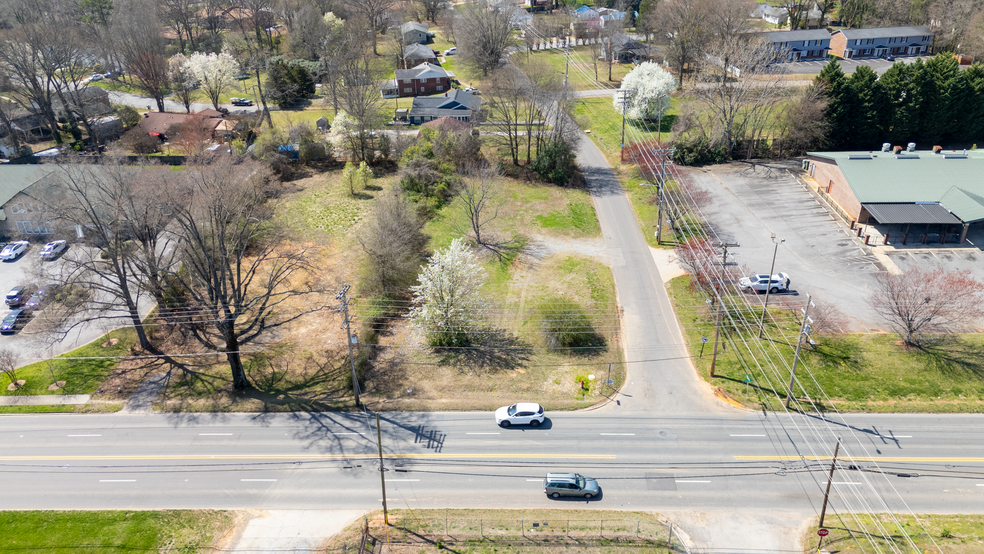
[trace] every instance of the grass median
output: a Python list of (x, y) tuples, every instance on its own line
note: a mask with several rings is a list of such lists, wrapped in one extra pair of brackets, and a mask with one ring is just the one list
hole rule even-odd
[[(852, 334), (842, 335), (814, 336), (815, 346), (804, 343), (797, 372), (796, 396), (805, 400), (807, 395), (822, 410), (877, 412), (984, 413), (984, 335), (972, 334), (943, 337), (923, 348), (906, 348), (894, 334)], [(696, 367), (703, 378), (750, 408), (780, 408), (777, 399), (784, 399), (801, 316), (798, 307), (805, 299), (780, 296), (771, 298), (769, 312), (772, 322), (766, 325), (765, 339), (759, 339), (756, 332), (761, 310), (729, 311), (722, 327), (722, 345), (717, 358), (715, 377), (709, 377), (715, 327), (714, 312), (703, 296), (690, 288), (691, 276), (683, 276), (669, 281), (669, 291)], [(758, 298), (749, 298), (752, 307), (759, 304)], [(702, 344), (701, 337), (708, 337), (708, 344)]]
[(829, 535), (820, 542), (814, 525), (802, 540), (804, 545), (810, 547), (820, 544), (823, 549), (841, 554), (860, 554), (866, 552), (904, 551), (908, 552), (915, 548), (917, 552), (945, 552), (949, 554), (970, 554), (984, 551), (984, 515), (953, 515), (939, 514), (919, 516), (879, 514), (873, 516), (868, 514), (842, 514), (835, 518), (829, 515), (825, 522)]
[(171, 510), (161, 511), (9, 511), (0, 513), (0, 518), (3, 522), (3, 531), (0, 535), (0, 552), (97, 552), (101, 554), (124, 554), (168, 552), (212, 552), (215, 540), (234, 524), (234, 512), (204, 510)]
[(399, 509), (389, 511), (389, 526), (385, 525), (381, 511), (370, 513), (325, 544), (325, 551), (342, 553), (360, 544), (367, 521), (369, 537), (388, 545), (386, 551), (413, 554), (440, 552), (518, 554), (556, 551), (599, 554), (622, 550), (659, 554), (675, 552), (671, 545), (680, 546), (679, 537), (670, 538), (668, 521), (651, 512), (563, 509), (515, 510), (476, 510), (454, 509), (407, 510)]

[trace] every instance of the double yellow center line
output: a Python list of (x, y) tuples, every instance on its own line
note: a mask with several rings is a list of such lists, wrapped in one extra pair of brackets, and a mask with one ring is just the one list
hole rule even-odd
[[(378, 459), (378, 455), (364, 454), (342, 455), (319, 454), (160, 454), (158, 455), (70, 455), (0, 456), (0, 463), (15, 461), (111, 461), (134, 460), (367, 460)], [(445, 460), (468, 459), (535, 459), (550, 460), (573, 459), (615, 459), (616, 455), (542, 454), (384, 454), (383, 459), (432, 459)]]
[[(930, 462), (957, 463), (961, 462), (974, 463), (984, 462), (984, 457), (893, 457), (891, 456), (879, 457), (856, 456), (849, 459), (842, 457), (838, 458), (843, 462)], [(743, 461), (832, 461), (832, 456), (734, 456), (734, 460)]]

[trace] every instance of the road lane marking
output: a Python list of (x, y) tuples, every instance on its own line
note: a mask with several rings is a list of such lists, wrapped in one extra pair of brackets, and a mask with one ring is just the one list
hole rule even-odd
[(468, 435), (498, 435), (501, 433), (497, 432), (469, 432), (465, 434)]
[[(170, 455), (55, 455), (24, 456), (0, 456), (0, 462), (15, 461), (104, 461), (135, 460), (237, 460), (248, 459), (271, 460), (377, 460), (379, 454), (364, 454), (360, 455), (344, 454), (333, 455), (301, 454), (292, 455), (287, 454), (174, 454)], [(616, 459), (616, 455), (558, 454), (458, 454), (454, 455), (442, 454), (383, 454), (385, 459), (429, 459), (444, 460), (467, 459), (576, 459), (607, 460)], [(984, 461), (984, 458), (974, 459)]]
[(833, 485), (860, 485), (863, 483), (857, 482), (832, 482)]
[(600, 435), (605, 436), (633, 436), (636, 434), (634, 433), (600, 433)]
[(340, 433), (331, 433), (334, 435), (364, 435), (364, 433), (358, 432), (344, 432)]
[(984, 483), (980, 484), (975, 485), (979, 487), (984, 487)]
[[(851, 461), (870, 462), (979, 462), (984, 462), (984, 457), (876, 457), (869, 457), (853, 457)], [(802, 460), (815, 461), (830, 461), (833, 457), (827, 456), (734, 456), (734, 460), (745, 461), (798, 461)]]
[(735, 437), (764, 437), (767, 435), (763, 434), (732, 434), (728, 436)]
[[(544, 480), (542, 479), (526, 479), (527, 482), (541, 482)], [(984, 485), (977, 485), (980, 486), (984, 486)]]
[(70, 437), (100, 437), (103, 435), (99, 434), (71, 434), (66, 436)]
[(420, 479), (386, 479), (386, 482), (415, 482), (420, 481)]
[(276, 479), (241, 479), (242, 482), (275, 482), (278, 480)]
[(120, 482), (134, 482), (137, 480), (133, 479), (122, 479), (118, 480), (99, 480), (99, 482), (111, 483)]
[(706, 480), (675, 480), (676, 483), (709, 483), (712, 481)]
[(231, 436), (234, 434), (232, 433), (199, 433), (199, 436)]

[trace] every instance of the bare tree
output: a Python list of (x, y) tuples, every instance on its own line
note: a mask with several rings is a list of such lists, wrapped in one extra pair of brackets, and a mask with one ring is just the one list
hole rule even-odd
[(498, 218), (500, 209), (503, 204), (502, 200), (498, 193), (497, 174), (490, 166), (480, 169), (470, 176), (465, 178), (457, 193), (457, 199), (468, 222), (468, 229), (458, 229), (464, 234), (471, 232), (476, 244), (498, 254), (508, 242), (496, 237), (488, 227)]
[(984, 283), (972, 277), (969, 272), (949, 271), (942, 269), (928, 270), (918, 269), (908, 269), (905, 273), (888, 275), (881, 278), (879, 286), (870, 299), (870, 305), (900, 336), (906, 345), (919, 347), (928, 334), (944, 334), (968, 327), (984, 316)]
[(426, 249), (428, 238), (423, 232), (424, 221), (419, 217), (413, 204), (397, 189), (393, 192), (382, 195), (374, 207), (371, 215), (359, 232), (358, 240), (366, 255), (359, 290), (365, 296), (402, 296), (415, 283), (419, 269), (426, 262)]
[[(729, 158), (741, 139), (754, 135), (756, 129), (764, 127), (777, 107), (776, 99), (784, 93), (779, 72), (770, 64), (783, 54), (758, 41), (717, 42), (708, 52), (709, 58), (718, 62), (704, 64), (698, 72), (696, 82), (690, 88), (690, 92), (702, 108), (702, 117), (708, 118), (704, 126), (711, 131), (710, 142), (725, 146)], [(726, 68), (723, 64), (724, 59), (729, 60)]]
[(804, 91), (795, 94), (783, 107), (781, 112), (775, 119), (776, 124), (774, 142), (778, 147), (775, 153), (778, 157), (801, 154), (807, 151), (822, 149), (825, 145), (829, 124), (825, 116), (825, 111), (827, 104), (826, 98), (817, 87), (809, 87)]
[[(382, 116), (379, 108), (381, 101), (378, 76), (380, 72), (376, 59), (364, 48), (359, 48), (343, 57), (340, 73), (345, 87), (341, 87), (341, 103), (346, 113), (355, 120), (356, 127), (350, 134), (350, 138), (353, 142), (353, 153), (358, 160), (364, 160), (371, 163), (374, 157), (376, 138), (374, 131), (382, 125)], [(348, 44), (358, 44), (353, 40)]]
[(126, 8), (114, 10), (111, 32), (114, 38), (115, 48), (126, 67), (128, 75), (137, 78), (139, 87), (149, 96), (154, 99), (160, 112), (165, 112), (164, 98), (169, 91), (168, 63), (165, 56), (166, 42), (163, 36), (161, 24), (156, 16), (154, 6), (146, 0), (130, 0)]
[(14, 350), (8, 347), (0, 348), (0, 371), (6, 375), (10, 381), (10, 385), (16, 387), (17, 378), (16, 375), (16, 370), (17, 356)]
[(387, 19), (387, 15), (393, 7), (394, 0), (348, 0), (348, 7), (354, 13), (358, 13), (363, 25), (359, 25), (352, 20), (352, 24), (360, 27), (371, 36), (373, 54), (379, 56), (377, 45), (378, 39), (377, 34), (384, 29)]
[(690, 67), (696, 66), (702, 58), (704, 49), (710, 37), (707, 27), (708, 10), (706, 0), (661, 0), (654, 12), (658, 24), (655, 35), (657, 43), (664, 45), (667, 59), (677, 70), (680, 78), (681, 86), (683, 86), (686, 70)]
[(186, 42), (190, 45), (191, 51), (198, 51), (197, 39), (197, 32), (200, 28), (197, 16), (199, 5), (188, 0), (158, 0), (157, 9), (161, 21), (166, 23), (175, 33), (179, 42), (180, 53), (186, 52)]
[(464, 60), (481, 70), (483, 75), (488, 75), (505, 62), (506, 49), (510, 46), (512, 29), (508, 13), (503, 9), (494, 6), (490, 0), (478, 0), (473, 3), (465, 4), (465, 9), (456, 12), (455, 33), (460, 54)]
[(271, 220), (276, 210), (266, 201), (270, 174), (257, 163), (242, 162), (226, 156), (217, 158), (211, 165), (194, 167), (174, 176), (166, 191), (172, 205), (173, 225), (168, 232), (178, 244), (182, 262), (182, 271), (172, 274), (185, 292), (187, 310), (181, 318), (194, 337), (206, 348), (225, 355), (231, 370), (233, 388), (239, 392), (249, 387), (242, 359), (242, 348), (269, 337), (271, 333), (319, 307), (313, 301), (291, 302), (315, 291), (306, 278), (311, 253), (292, 244), (285, 229), (280, 228)]
[(436, 24), (436, 20), (438, 15), (450, 7), (450, 2), (447, 0), (417, 0), (420, 6), (426, 19)]
[(814, 0), (782, 0), (780, 6), (786, 10), (790, 27), (790, 30), (795, 30), (805, 25), (808, 21), (808, 13), (814, 4)]

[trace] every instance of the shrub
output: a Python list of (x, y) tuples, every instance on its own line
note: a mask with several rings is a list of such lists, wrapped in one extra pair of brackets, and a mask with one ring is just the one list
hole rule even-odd
[(727, 161), (727, 150), (723, 145), (719, 146), (712, 146), (704, 136), (699, 138), (675, 142), (675, 150), (672, 157), (674, 161), (682, 165), (696, 165), (719, 164)]
[(531, 169), (537, 174), (540, 179), (561, 186), (566, 185), (571, 182), (576, 172), (575, 157), (573, 152), (568, 144), (561, 140), (550, 140), (540, 148), (536, 157), (531, 165)]
[(141, 129), (137, 128), (133, 128), (125, 134), (120, 143), (127, 149), (137, 154), (151, 154), (160, 151), (161, 144), (159, 138), (151, 136)]
[(126, 130), (128, 130), (140, 123), (141, 116), (135, 108), (125, 105), (114, 105), (114, 110)]

